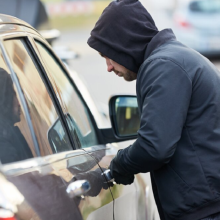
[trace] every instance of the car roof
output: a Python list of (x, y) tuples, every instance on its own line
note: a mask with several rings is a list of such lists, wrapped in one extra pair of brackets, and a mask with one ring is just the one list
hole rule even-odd
[(0, 14), (0, 25), (5, 24), (13, 24), (22, 25), (30, 28), (35, 30), (33, 27), (24, 21), (12, 16), (4, 14)]
[(33, 33), (37, 35), (42, 37), (42, 35), (34, 28), (31, 25), (24, 21), (10, 15), (2, 14), (0, 14), (0, 33), (2, 37), (5, 33), (6, 35), (11, 34), (17, 32), (26, 32)]

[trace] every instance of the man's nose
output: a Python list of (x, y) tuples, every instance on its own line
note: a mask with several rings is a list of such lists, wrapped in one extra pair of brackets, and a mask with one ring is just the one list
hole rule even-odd
[(114, 68), (109, 59), (106, 59), (107, 69), (108, 73), (109, 72), (113, 71)]
[(108, 65), (107, 68), (108, 73), (109, 72), (112, 72), (114, 68), (112, 65)]

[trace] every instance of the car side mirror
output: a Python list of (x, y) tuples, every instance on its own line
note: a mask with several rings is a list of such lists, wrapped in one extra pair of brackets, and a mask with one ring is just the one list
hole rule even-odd
[(53, 152), (53, 153), (57, 153), (65, 151), (67, 151), (71, 150), (71, 148), (70, 143), (66, 140), (68, 140), (67, 134), (65, 132), (63, 128), (62, 122), (61, 122), (60, 118), (57, 118), (57, 119), (53, 124), (48, 130), (47, 135), (48, 141), (50, 144), (51, 148)]
[(140, 120), (138, 106), (137, 101), (137, 97), (135, 96), (121, 95), (119, 96), (115, 96), (110, 99), (109, 104), (109, 110), (112, 127), (116, 136), (121, 137), (135, 137), (137, 136), (137, 132), (140, 126)]

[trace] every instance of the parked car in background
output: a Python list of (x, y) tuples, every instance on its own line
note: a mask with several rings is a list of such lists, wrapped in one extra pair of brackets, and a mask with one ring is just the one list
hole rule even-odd
[(178, 40), (184, 44), (190, 47), (207, 56), (220, 55), (220, 0), (177, 0), (176, 7), (173, 16), (174, 25), (173, 28), (175, 34)]
[(103, 128), (103, 121), (86, 89), (76, 74), (69, 72), (67, 68), (55, 54), (50, 45), (35, 29), (25, 22), (7, 15), (0, 15), (0, 113), (0, 159), (2, 164), (0, 168), (0, 219), (21, 220), (61, 220), (69, 219), (80, 220), (115, 220), (130, 219), (151, 220), (155, 217), (151, 207), (149, 187), (143, 175), (136, 175), (134, 183), (128, 186), (119, 185), (108, 182), (103, 172), (108, 168), (112, 158), (120, 148), (116, 143), (137, 138), (137, 132), (139, 125), (137, 101), (135, 96), (116, 96), (112, 97), (109, 104), (112, 128)]

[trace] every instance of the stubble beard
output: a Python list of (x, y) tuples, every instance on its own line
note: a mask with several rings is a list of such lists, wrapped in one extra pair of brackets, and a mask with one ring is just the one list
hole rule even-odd
[(126, 82), (127, 80), (129, 82), (137, 79), (137, 74), (133, 72), (129, 71), (127, 71), (127, 72), (123, 74), (123, 76)]

